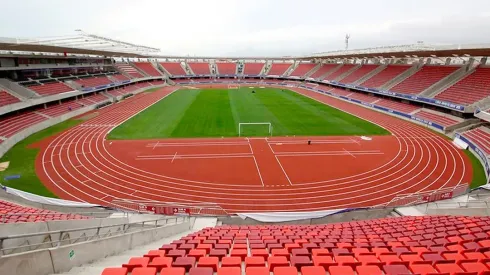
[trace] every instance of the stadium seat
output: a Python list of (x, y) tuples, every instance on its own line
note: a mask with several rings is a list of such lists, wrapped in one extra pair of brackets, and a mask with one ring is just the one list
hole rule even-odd
[(290, 267), (275, 267), (273, 270), (273, 274), (276, 275), (296, 275), (298, 274), (298, 270), (294, 267), (288, 266)]
[(151, 260), (151, 262), (146, 266), (151, 267), (153, 267), (158, 268), (156, 269), (160, 271), (163, 268), (167, 268), (172, 266), (172, 262), (173, 262), (172, 258), (166, 257), (156, 257)]
[(218, 270), (217, 275), (241, 275), (241, 271), (240, 267), (220, 267)]
[(147, 267), (147, 266), (149, 262), (149, 258), (145, 257), (132, 257), (127, 264), (124, 264), (121, 266), (127, 268), (129, 272), (132, 272), (133, 269), (139, 267)]
[(241, 257), (223, 257), (221, 261), (221, 267), (241, 267), (241, 263), (242, 261)]
[(163, 268), (160, 272), (160, 275), (184, 275), (186, 272), (185, 268), (179, 267), (171, 267), (167, 268)]
[(268, 267), (247, 267), (246, 270), (246, 275), (270, 275), (270, 272)]
[(213, 275), (213, 269), (208, 267), (192, 267), (189, 272), (188, 274), (191, 275)]
[(137, 267), (132, 270), (131, 275), (156, 275), (157, 271), (157, 269), (153, 267)]
[(173, 261), (172, 266), (175, 267), (181, 267), (185, 269), (187, 273), (193, 266), (194, 268), (196, 261), (197, 260), (193, 257), (178, 257)]
[(360, 265), (356, 267), (356, 269), (357, 275), (382, 275), (382, 271), (381, 270), (378, 266), (374, 265)]
[(128, 273), (128, 269), (126, 268), (105, 268), (102, 273), (101, 275), (126, 275)]
[(414, 74), (409, 77), (396, 85), (389, 90), (393, 91), (408, 94), (418, 94), (449, 75), (459, 69), (461, 67), (451, 66), (432, 66), (426, 65)]
[(353, 269), (349, 266), (330, 266), (328, 269), (329, 273), (332, 275), (354, 275), (354, 273)]
[(325, 274), (325, 270), (323, 267), (319, 266), (302, 266), (300, 270), (302, 275), (323, 275)]

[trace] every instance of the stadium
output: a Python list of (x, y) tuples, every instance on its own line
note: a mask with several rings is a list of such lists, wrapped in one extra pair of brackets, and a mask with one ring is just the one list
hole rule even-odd
[(349, 49), (349, 35), (345, 36), (345, 49), (290, 56), (212, 56), (168, 55), (161, 49), (77, 30), (75, 35), (38, 38), (0, 38), (0, 270), (0, 274), (204, 275), (431, 274), (490, 274), (490, 193), (490, 44), (431, 44), (420, 42), (402, 45)]

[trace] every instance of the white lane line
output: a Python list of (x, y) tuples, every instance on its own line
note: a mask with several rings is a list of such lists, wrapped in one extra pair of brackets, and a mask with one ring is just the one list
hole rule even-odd
[(154, 147), (153, 145), (153, 150), (158, 146), (159, 142), (157, 142), (158, 143), (155, 143)]
[(277, 161), (285, 176), (288, 181), (290, 186), (292, 186), (292, 185), (291, 181), (289, 177), (285, 171), (285, 170), (282, 165), (277, 156), (275, 156), (276, 160)]
[(257, 162), (251, 145), (250, 142), (249, 138), (248, 137), (246, 138), (251, 152), (253, 157), (254, 162), (257, 170), (257, 172), (259, 176), (262, 186), (263, 187), (265, 186), (263, 180), (259, 167)]
[(177, 155), (177, 153), (176, 151), (172, 159), (171, 163), (173, 163)]

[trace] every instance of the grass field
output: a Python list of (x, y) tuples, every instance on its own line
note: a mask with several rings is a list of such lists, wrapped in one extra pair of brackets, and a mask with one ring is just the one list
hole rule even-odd
[[(256, 89), (254, 94), (250, 88), (224, 89), (178, 90), (113, 130), (109, 135), (109, 139), (144, 139), (177, 137), (181, 138), (192, 137), (238, 137), (238, 124), (250, 122), (269, 122), (273, 125), (273, 136), (285, 136), (289, 135), (306, 136), (331, 135), (385, 135), (390, 133), (378, 126), (298, 94), (291, 91), (272, 88)], [(268, 136), (268, 130), (266, 125), (244, 126), (242, 136)]]
[(28, 145), (30, 145), (61, 132), (78, 124), (84, 122), (81, 120), (77, 120), (71, 119), (55, 125), (32, 135), (21, 141), (8, 151), (0, 160), (0, 162), (9, 161), (10, 163), (8, 169), (0, 173), (0, 178), (3, 179), (7, 176), (16, 175), (20, 175), (20, 179), (2, 180), (2, 184), (13, 188), (36, 194), (48, 197), (57, 197), (47, 189), (41, 182), (37, 176), (35, 170), (35, 159), (40, 149)]

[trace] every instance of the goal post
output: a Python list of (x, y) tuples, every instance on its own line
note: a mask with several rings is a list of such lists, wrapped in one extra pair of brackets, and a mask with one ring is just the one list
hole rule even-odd
[(239, 136), (247, 136), (247, 133), (252, 135), (253, 136), (264, 136), (264, 134), (269, 135), (267, 136), (272, 136), (272, 132), (273, 128), (271, 123), (269, 122), (251, 122), (247, 123), (239, 123), (238, 127), (239, 132)]
[(232, 83), (228, 84), (228, 89), (239, 89), (240, 87), (240, 85), (239, 84), (235, 84)]

